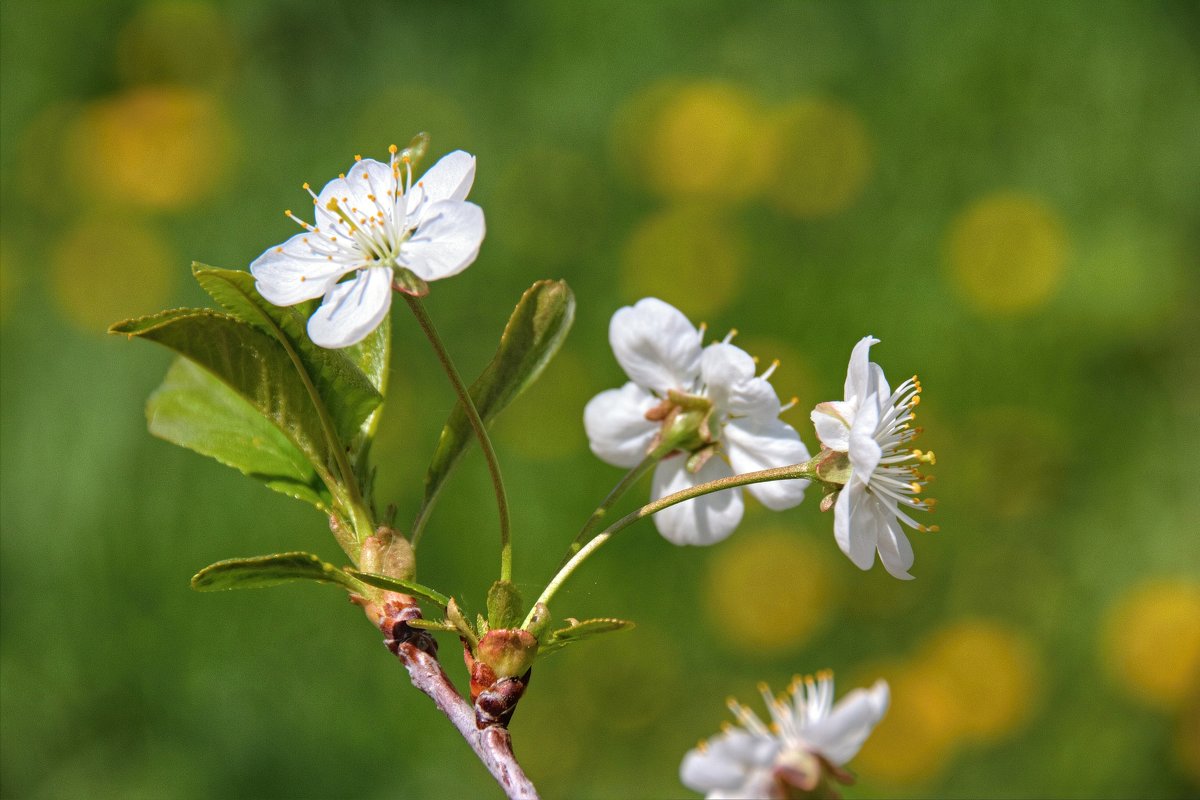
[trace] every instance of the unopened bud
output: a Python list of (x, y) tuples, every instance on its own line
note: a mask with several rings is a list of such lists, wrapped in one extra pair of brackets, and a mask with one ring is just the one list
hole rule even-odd
[(537, 638), (527, 630), (519, 629), (491, 630), (480, 639), (478, 647), (478, 658), (492, 668), (498, 678), (515, 677), (524, 674), (531, 666), (536, 656), (538, 645)]
[(828, 483), (845, 485), (849, 480), (852, 468), (848, 453), (823, 448), (816, 464), (816, 471), (819, 478)]
[(396, 530), (386, 526), (379, 526), (374, 534), (363, 541), (360, 559), (360, 569), (365, 572), (405, 581), (412, 580), (415, 575), (415, 554), (408, 540)]

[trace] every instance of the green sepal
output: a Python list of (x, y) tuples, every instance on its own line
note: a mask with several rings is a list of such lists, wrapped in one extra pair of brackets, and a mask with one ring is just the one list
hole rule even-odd
[(545, 653), (552, 652), (569, 644), (600, 634), (632, 629), (636, 625), (630, 621), (612, 618), (591, 619), (583, 621), (568, 618), (569, 625), (554, 631), (547, 635), (541, 645), (540, 652)]
[[(484, 424), (489, 423), (521, 393), (536, 380), (563, 342), (573, 321), (575, 304), (573, 295), (565, 282), (544, 280), (533, 284), (522, 296), (506, 325), (497, 353), (468, 391)], [(445, 481), (474, 439), (474, 433), (461, 405), (456, 405), (444, 427), (426, 476), (423, 503), (417, 519), (423, 518), (435, 501)]]
[(193, 274), (199, 284), (229, 313), (270, 335), (280, 342), (311, 382), (328, 411), (340, 442), (347, 445), (359, 434), (360, 428), (383, 399), (381, 393), (351, 356), (344, 351), (323, 348), (313, 343), (307, 333), (307, 321), (296, 308), (275, 306), (263, 298), (256, 289), (254, 276), (247, 272), (214, 268), (193, 263)]
[(450, 598), (433, 589), (411, 581), (397, 579), (377, 574), (362, 572), (353, 568), (346, 568), (345, 572), (360, 581), (371, 586), (393, 592), (412, 595), (429, 601), (442, 608), (446, 608), (450, 602)]
[(331, 504), (330, 495), (304, 454), (273, 424), (226, 384), (188, 359), (180, 357), (173, 362), (162, 383), (150, 396), (146, 405), (148, 428), (153, 435), (216, 460), (262, 482), (271, 489), (314, 505), (320, 511), (327, 512)]
[(490, 629), (505, 629), (517, 626), (521, 618), (523, 603), (520, 593), (514, 584), (508, 581), (496, 580), (489, 589), (487, 596), (488, 625)]
[(224, 560), (205, 567), (191, 578), (191, 587), (198, 591), (219, 591), (224, 590), (268, 587), (292, 581), (301, 580), (338, 584), (354, 592), (361, 591), (361, 585), (347, 573), (309, 553), (293, 552), (248, 558)]

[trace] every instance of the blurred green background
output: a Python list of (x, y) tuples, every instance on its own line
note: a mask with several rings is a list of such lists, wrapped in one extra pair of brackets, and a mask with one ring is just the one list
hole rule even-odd
[[(1200, 793), (1200, 366), (1195, 341), (1200, 328), (1200, 11), (1195, 3), (582, 3), (4, 2), (0, 24), (2, 436), (1, 793), (6, 797), (465, 797), (497, 794), (487, 775), (339, 592), (305, 585), (204, 597), (186, 588), (194, 570), (217, 559), (304, 548), (337, 559), (325, 522), (306, 507), (146, 434), (142, 406), (170, 362), (165, 351), (103, 335), (115, 319), (206, 300), (187, 274), (191, 259), (237, 269), (295, 230), (281, 213), (352, 162), (429, 130), (435, 156), (460, 147), (479, 156), (474, 198), (490, 227), (479, 261), (458, 279), (437, 283), (427, 304), (466, 376), (481, 370), (519, 293), (538, 277), (567, 278), (579, 298), (578, 321), (562, 354), (494, 430), (515, 516), (517, 582), (535, 596), (584, 518), (621, 474), (589, 455), (580, 414), (589, 397), (624, 380), (606, 344), (607, 319), (617, 307), (654, 293), (765, 359), (782, 359), (774, 384), (800, 402), (786, 417), (815, 448), (807, 409), (840, 393), (849, 350), (867, 332), (892, 382), (921, 373), (923, 445), (937, 450), (938, 534), (915, 534), (915, 582), (853, 568), (813, 500), (779, 515), (754, 506), (734, 537), (709, 549), (675, 549), (645, 523), (598, 554), (559, 597), (557, 614), (631, 617), (639, 628), (541, 661), (512, 726), (518, 754), (547, 797), (680, 797), (680, 757), (727, 718), (726, 695), (754, 704), (757, 680), (782, 688), (793, 673), (834, 668), (841, 693), (882, 676), (892, 682), (893, 709), (852, 766), (861, 778), (848, 797), (1193, 797)], [(410, 519), (451, 394), (415, 324), (396, 310), (393, 379), (380, 443), (378, 495)], [(478, 606), (494, 574), (497, 518), (476, 452), (453, 479), (422, 544), (419, 578)], [(463, 677), (453, 641), (442, 642), (450, 671)]]

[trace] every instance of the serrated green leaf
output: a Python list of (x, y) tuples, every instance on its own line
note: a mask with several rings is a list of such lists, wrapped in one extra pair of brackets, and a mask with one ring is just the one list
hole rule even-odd
[(354, 592), (360, 588), (354, 579), (341, 570), (323, 561), (313, 554), (302, 552), (293, 552), (241, 559), (231, 559), (215, 563), (201, 570), (191, 580), (191, 587), (198, 591), (215, 591), (250, 588), (262, 588), (297, 580), (306, 580), (338, 584)]
[(367, 573), (351, 568), (347, 568), (346, 573), (366, 584), (389, 591), (417, 596), (432, 602), (440, 607), (445, 608), (449, 604), (450, 598), (433, 589), (414, 582), (396, 579), (372, 573)]
[(315, 389), (328, 411), (340, 442), (348, 445), (358, 436), (361, 427), (382, 401), (381, 392), (346, 351), (322, 348), (313, 343), (306, 332), (307, 320), (293, 307), (277, 307), (265, 300), (256, 290), (254, 277), (247, 272), (214, 268), (194, 263), (193, 274), (198, 282), (226, 311), (277, 339), (309, 377)]
[(280, 430), (226, 384), (188, 359), (180, 357), (173, 362), (163, 382), (149, 397), (146, 407), (148, 426), (153, 435), (217, 460), (263, 482), (269, 488), (312, 504), (320, 510), (328, 510), (331, 501), (327, 491), (305, 456)]
[(545, 653), (552, 652), (569, 644), (580, 641), (593, 636), (605, 633), (631, 629), (636, 626), (633, 622), (614, 618), (603, 618), (582, 621), (574, 620), (566, 627), (554, 631), (548, 635), (542, 644), (540, 652)]
[[(565, 282), (543, 280), (536, 283), (524, 293), (507, 323), (498, 349), (491, 362), (470, 388), (470, 394), (482, 420), (488, 424), (523, 391), (536, 380), (563, 342), (573, 321), (575, 304), (573, 295)], [(474, 433), (461, 405), (456, 405), (443, 430), (426, 476), (423, 504), (417, 519), (422, 520), (428, 513), (447, 478), (474, 439)]]
[(118, 323), (109, 329), (111, 333), (147, 339), (163, 345), (188, 358), (214, 375), (275, 425), (308, 459), (318, 471), (329, 475), (329, 439), (312, 399), (284, 348), (277, 340), (235, 317), (205, 309), (176, 309)]
[(511, 582), (498, 580), (493, 583), (488, 592), (487, 597), (488, 623), (490, 629), (504, 629), (517, 627), (521, 619), (523, 601), (519, 592), (515, 585)]

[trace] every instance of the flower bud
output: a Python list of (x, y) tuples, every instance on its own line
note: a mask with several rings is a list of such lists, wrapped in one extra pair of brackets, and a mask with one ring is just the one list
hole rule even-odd
[(360, 558), (360, 568), (363, 572), (372, 573), (399, 580), (412, 580), (415, 575), (415, 556), (410, 543), (401, 533), (387, 526), (379, 526), (374, 534), (363, 541)]
[(535, 659), (538, 647), (537, 638), (528, 631), (520, 629), (491, 630), (480, 639), (477, 651), (479, 660), (491, 667), (497, 678), (514, 677), (522, 675), (529, 669)]

